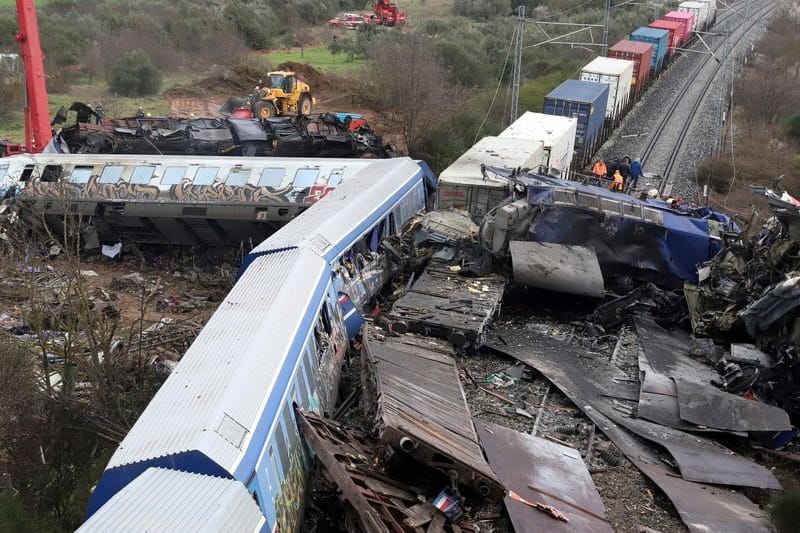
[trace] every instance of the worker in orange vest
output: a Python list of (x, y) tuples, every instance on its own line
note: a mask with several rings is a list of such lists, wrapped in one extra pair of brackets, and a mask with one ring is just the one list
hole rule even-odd
[(599, 186), (605, 177), (607, 173), (607, 168), (603, 159), (599, 159), (592, 168), (592, 172), (596, 179)]
[(624, 188), (624, 179), (618, 168), (614, 173), (612, 182), (610, 186), (610, 190), (615, 191), (622, 192)]

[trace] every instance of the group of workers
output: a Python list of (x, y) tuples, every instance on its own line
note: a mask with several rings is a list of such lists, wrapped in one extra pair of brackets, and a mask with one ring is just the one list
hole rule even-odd
[(639, 179), (642, 175), (643, 171), (641, 163), (638, 158), (632, 160), (626, 156), (621, 159), (616, 158), (612, 161), (597, 160), (592, 168), (592, 173), (598, 185), (602, 185), (606, 180), (610, 180), (609, 190), (621, 192), (627, 190), (635, 190)]

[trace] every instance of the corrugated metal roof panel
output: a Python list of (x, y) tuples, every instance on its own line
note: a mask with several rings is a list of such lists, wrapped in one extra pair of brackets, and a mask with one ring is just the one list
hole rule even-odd
[[(336, 250), (352, 231), (372, 214), (381, 210), (383, 204), (390, 201), (392, 196), (409, 186), (409, 180), (419, 175), (422, 171), (421, 167), (409, 157), (384, 160), (372, 160), (370, 165), (364, 168), (344, 182), (338, 188), (297, 217), (293, 223), (285, 226), (254, 249), (251, 253), (257, 253), (285, 247), (307, 245), (322, 253), (332, 249)], [(320, 241), (320, 236), (331, 245), (325, 250), (321, 250), (316, 247)]]
[(490, 136), (482, 139), (461, 156), (440, 174), (440, 184), (450, 183), (469, 184), (479, 183), (486, 188), (506, 188), (508, 180), (495, 178), (489, 175), (485, 180), (480, 170), (481, 164), (510, 168), (533, 168), (544, 163), (543, 148), (543, 142), (538, 140), (494, 137)]
[(265, 518), (248, 492), (242, 484), (234, 480), (157, 468), (150, 468), (116, 495), (78, 529), (77, 533), (110, 532), (120, 533), (133, 532), (162, 533), (173, 532), (188, 532), (207, 533), (223, 531), (227, 533), (249, 533), (262, 531), (266, 523)]
[(529, 139), (542, 141), (545, 147), (549, 147), (560, 141), (564, 135), (574, 135), (577, 119), (569, 117), (557, 116), (542, 113), (526, 112), (497, 136), (504, 138)]
[(630, 34), (633, 36), (638, 36), (647, 37), (658, 40), (670, 35), (668, 30), (652, 28), (653, 27), (640, 27)]
[(594, 103), (603, 98), (603, 95), (608, 93), (608, 85), (570, 79), (565, 81), (547, 95), (546, 98), (556, 99), (589, 103)]
[(633, 61), (598, 56), (582, 68), (582, 72), (589, 72), (615, 76), (621, 76), (633, 70)]
[(653, 44), (639, 41), (621, 40), (609, 49), (609, 51), (614, 51), (627, 52), (635, 54), (644, 54), (648, 52), (648, 49), (653, 49)]
[(265, 401), (274, 384), (293, 337), (303, 317), (307, 300), (316, 290), (326, 266), (321, 259), (306, 250), (290, 249), (256, 258), (222, 303), (111, 458), (107, 469), (195, 450), (200, 451), (229, 472), (233, 471), (261, 416)]

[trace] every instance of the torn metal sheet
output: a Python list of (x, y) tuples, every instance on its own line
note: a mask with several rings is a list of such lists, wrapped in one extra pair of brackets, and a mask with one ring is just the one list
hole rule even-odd
[(800, 305), (800, 276), (793, 276), (776, 285), (760, 298), (745, 308), (740, 314), (750, 336), (755, 338), (757, 333), (764, 331), (780, 320), (788, 313)]
[(654, 370), (663, 375), (701, 383), (708, 383), (719, 378), (718, 373), (710, 366), (689, 357), (690, 343), (689, 334), (679, 329), (667, 331), (652, 320), (645, 317), (636, 317), (634, 321), (641, 344), (648, 361)]
[(485, 337), (485, 330), (499, 310), (506, 281), (502, 276), (495, 275), (483, 277), (465, 277), (442, 266), (430, 265), (406, 294), (395, 302), (388, 316), (391, 320), (407, 322), (411, 331), (447, 339), (457, 348), (475, 348), (483, 344)]
[(681, 419), (699, 425), (733, 431), (791, 431), (792, 427), (788, 414), (784, 410), (755, 400), (751, 400), (722, 391), (711, 386), (694, 383), (685, 380), (675, 379)]
[(491, 466), (507, 489), (517, 493), (527, 500), (537, 501), (555, 507), (569, 519), (569, 523), (557, 520), (507, 496), (504, 501), (516, 533), (527, 533), (557, 531), (571, 531), (614, 532), (605, 515), (606, 509), (580, 454), (574, 449), (494, 424), (476, 421), (476, 426), (485, 452)]
[(557, 384), (550, 376), (556, 371), (579, 385), (586, 403), (626, 429), (668, 450), (675, 460), (684, 479), (697, 482), (779, 489), (781, 485), (769, 470), (748, 459), (734, 453), (715, 441), (649, 422), (641, 418), (633, 418), (621, 415), (617, 410), (605, 387), (606, 381), (597, 377), (611, 374), (610, 365), (604, 361), (581, 356), (576, 347), (547, 338), (528, 338), (525, 333), (514, 330), (498, 330), (497, 334), (506, 340), (513, 339), (514, 347), (506, 350), (516, 358), (531, 365)]
[(413, 533), (415, 529), (404, 524), (404, 520), (409, 514), (396, 490), (382, 491), (383, 484), (377, 483), (366, 474), (371, 466), (371, 454), (360, 444), (365, 440), (363, 436), (344, 429), (329, 421), (311, 413), (297, 412), (297, 421), (303, 437), (322, 465), (324, 474), (341, 490), (343, 496), (352, 506), (362, 530), (378, 533)]
[(760, 350), (754, 344), (735, 343), (730, 345), (730, 356), (726, 357), (727, 360), (738, 363), (750, 364), (766, 368), (772, 366), (774, 363), (773, 359), (767, 354)]
[(692, 532), (705, 533), (712, 531), (724, 531), (730, 533), (770, 532), (766, 515), (743, 495), (730, 490), (688, 481), (675, 474), (660, 458), (632, 434), (592, 406), (598, 402), (594, 385), (587, 379), (591, 374), (591, 368), (579, 368), (579, 355), (574, 347), (543, 337), (527, 338), (515, 331), (507, 330), (498, 332), (505, 339), (513, 339), (513, 344), (498, 349), (532, 366), (554, 384), (600, 428), (623, 452), (629, 460), (663, 490), (674, 504), (683, 521)]
[(480, 494), (500, 500), (504, 490), (484, 457), (460, 380), (455, 360), (443, 346), (438, 349), (428, 340), (416, 342), (414, 337), (408, 336), (378, 340), (373, 330), (367, 329), (364, 335), (362, 358), (366, 370), (364, 387), (367, 394), (375, 399), (374, 410), (366, 414), (375, 421), (378, 436), (381, 440), (431, 466), (442, 470), (458, 482), (474, 487)]
[(509, 244), (515, 281), (521, 285), (558, 292), (600, 298), (604, 296), (604, 282), (597, 256), (591, 248), (551, 243), (518, 241), (511, 241)]

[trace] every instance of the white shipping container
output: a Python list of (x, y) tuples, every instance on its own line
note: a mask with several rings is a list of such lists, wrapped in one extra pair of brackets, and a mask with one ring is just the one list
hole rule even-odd
[(535, 146), (542, 142), (546, 160), (542, 163), (550, 169), (555, 169), (563, 178), (568, 175), (573, 156), (577, 122), (576, 118), (557, 116), (539, 113), (526, 112), (507, 128), (498, 135), (502, 138), (527, 139), (532, 141)]
[(710, 5), (709, 3), (700, 1), (688, 1), (680, 3), (677, 9), (681, 12), (685, 12), (694, 14), (695, 20), (695, 31), (702, 31), (708, 18), (708, 12)]
[(634, 64), (632, 61), (598, 56), (583, 68), (579, 80), (591, 82), (609, 84), (609, 93), (606, 114), (607, 119), (619, 115), (629, 100), (632, 81)]
[(506, 179), (487, 173), (485, 178), (481, 171), (481, 165), (511, 168), (528, 168), (533, 169), (544, 164), (545, 156), (542, 142), (533, 142), (527, 139), (484, 137), (442, 172), (439, 177), (437, 192), (437, 204), (439, 209), (459, 209), (466, 210), (474, 221), (481, 222), (485, 214), (505, 199), (511, 192), (512, 184)]
[(717, 2), (714, 0), (692, 0), (694, 1), (704, 3), (708, 5), (707, 17), (706, 21), (711, 21), (715, 15)]

